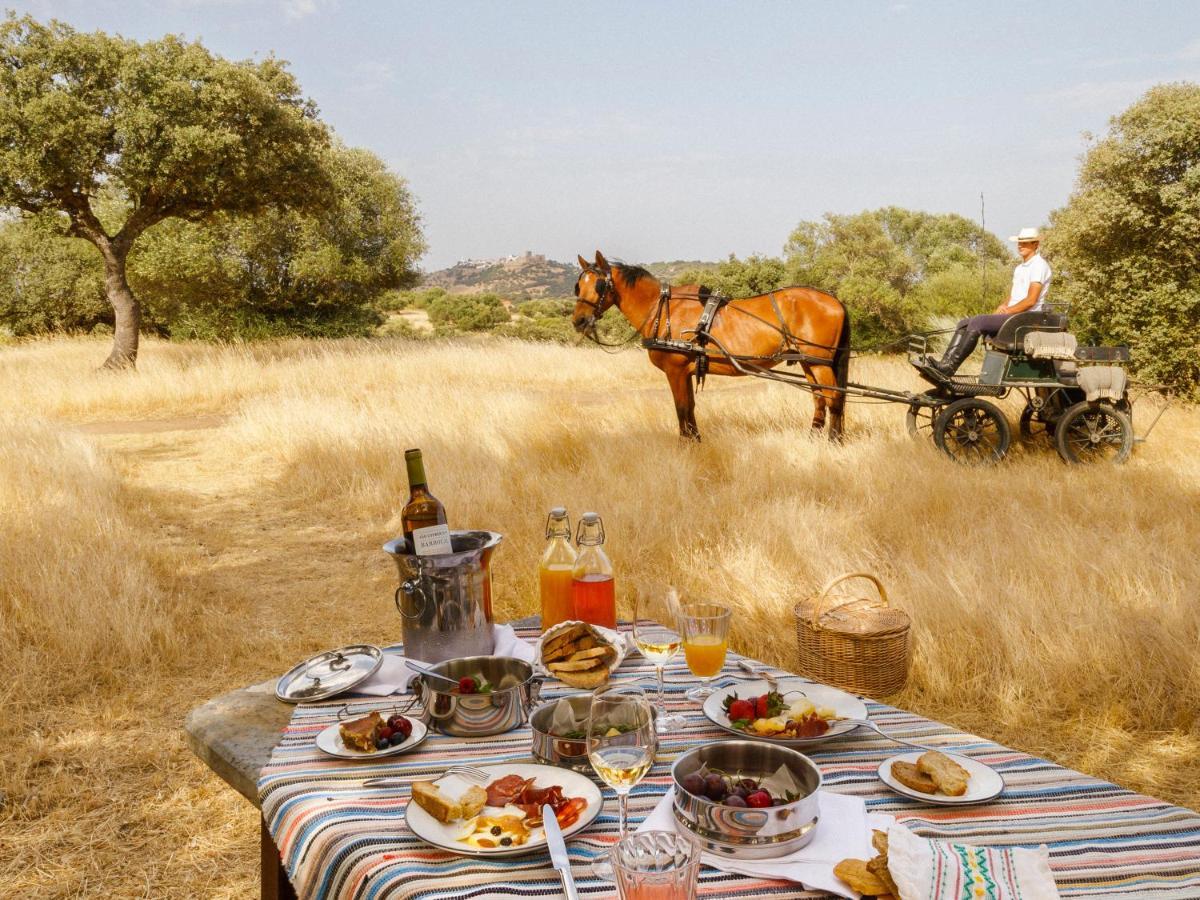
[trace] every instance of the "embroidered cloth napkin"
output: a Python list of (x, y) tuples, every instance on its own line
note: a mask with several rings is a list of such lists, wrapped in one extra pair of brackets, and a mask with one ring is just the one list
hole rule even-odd
[(901, 826), (893, 826), (888, 831), (888, 869), (900, 892), (901, 900), (1060, 900), (1049, 865), (1049, 852), (1044, 846), (1036, 850), (1017, 848), (990, 848), (932, 841), (918, 836)]
[[(757, 878), (785, 880), (802, 883), (807, 889), (822, 890), (853, 900), (861, 897), (833, 874), (833, 866), (846, 857), (871, 858), (875, 853), (871, 845), (871, 829), (887, 830), (896, 821), (892, 815), (867, 813), (864, 801), (858, 797), (822, 790), (819, 794), (819, 820), (815, 836), (807, 846), (786, 856), (765, 860), (734, 859), (705, 852), (702, 856), (703, 864), (722, 871), (737, 873)], [(672, 787), (636, 830), (640, 832), (648, 830), (675, 831), (676, 825), (672, 808), (674, 791)]]
[[(370, 696), (382, 697), (406, 691), (410, 680), (418, 673), (407, 667), (405, 657), (399, 653), (385, 652), (380, 667), (371, 678), (354, 688), (354, 693)], [(497, 625), (493, 624), (494, 644), (493, 655), (514, 657), (533, 664), (535, 653), (532, 645), (518, 636), (511, 625)]]

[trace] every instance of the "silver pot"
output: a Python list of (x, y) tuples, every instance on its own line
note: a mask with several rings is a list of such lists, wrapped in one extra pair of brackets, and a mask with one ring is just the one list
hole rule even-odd
[(396, 538), (383, 546), (384, 551), (393, 556), (398, 567), (401, 583), (395, 594), (395, 604), (402, 621), (402, 638), (406, 655), (411, 659), (435, 663), (459, 657), (490, 654), (494, 649), (490, 557), (502, 540), (502, 535), (488, 531), (453, 531), (451, 535), (452, 553), (424, 556), (413, 555), (406, 539)]
[[(806, 846), (814, 837), (819, 815), (818, 794), (822, 781), (820, 770), (808, 757), (787, 747), (754, 741), (730, 740), (705, 745), (686, 752), (677, 759), (672, 768), (674, 784), (674, 815), (679, 826), (695, 835), (705, 849), (716, 854), (738, 858), (763, 859), (785, 855)], [(774, 773), (782, 765), (787, 766), (804, 789), (802, 796), (792, 802), (768, 808), (746, 808), (727, 806), (691, 794), (682, 787), (681, 779), (703, 767), (732, 775), (760, 780)]]
[[(550, 733), (550, 727), (555, 707), (560, 700), (565, 700), (571, 705), (575, 720), (586, 726), (593, 692), (572, 693), (547, 702), (536, 708), (530, 717), (532, 737), (532, 755), (538, 762), (566, 768), (591, 776), (594, 772), (587, 754), (586, 737), (567, 737)], [(657, 720), (657, 708), (651, 708), (652, 722)]]
[[(530, 722), (532, 733), (532, 755), (537, 761), (545, 764), (559, 766), (590, 775), (593, 771), (587, 755), (586, 737), (572, 738), (552, 734), (549, 729), (555, 706), (559, 703), (558, 699), (541, 704), (531, 715)], [(576, 720), (586, 724), (592, 696), (591, 692), (568, 695), (564, 698), (572, 707)]]
[(410, 688), (422, 705), (421, 720), (445, 734), (464, 737), (485, 736), (499, 734), (523, 725), (539, 698), (543, 678), (534, 675), (532, 664), (516, 658), (493, 656), (474, 656), (444, 661), (431, 666), (430, 670), (457, 681), (464, 676), (476, 677), (483, 676), (495, 689), (488, 694), (459, 694), (452, 683), (424, 675), (415, 676)]

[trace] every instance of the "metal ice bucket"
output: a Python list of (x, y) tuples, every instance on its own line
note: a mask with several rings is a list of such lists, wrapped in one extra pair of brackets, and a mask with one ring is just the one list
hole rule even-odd
[(395, 604), (402, 620), (402, 637), (406, 657), (432, 664), (455, 658), (492, 655), (494, 649), (491, 589), (490, 556), (502, 539), (502, 535), (488, 531), (453, 531), (451, 535), (452, 553), (427, 556), (414, 555), (405, 537), (396, 538), (383, 546), (384, 551), (392, 555), (398, 566), (401, 583), (395, 594)]

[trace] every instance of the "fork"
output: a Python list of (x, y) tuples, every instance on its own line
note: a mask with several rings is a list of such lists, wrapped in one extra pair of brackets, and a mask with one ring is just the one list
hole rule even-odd
[(860, 727), (866, 727), (885, 739), (898, 744), (925, 751), (929, 751), (934, 750), (934, 748), (902, 739), (887, 733), (882, 730), (873, 722), (869, 720), (853, 719), (848, 718), (833, 720), (838, 724), (851, 724)]
[[(451, 776), (456, 776), (468, 781), (483, 785), (487, 784), (491, 777), (481, 770), (470, 766), (452, 766), (444, 772), (442, 777)], [(376, 787), (380, 788), (393, 787), (399, 787), (410, 783), (410, 779), (403, 779), (392, 776), (379, 776), (365, 779), (362, 786), (369, 788)]]

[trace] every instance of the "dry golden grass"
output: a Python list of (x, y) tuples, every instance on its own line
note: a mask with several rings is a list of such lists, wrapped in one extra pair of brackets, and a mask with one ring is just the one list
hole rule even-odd
[[(851, 405), (848, 441), (836, 447), (806, 434), (811, 402), (794, 388), (713, 378), (699, 400), (702, 446), (681, 445), (664, 381), (642, 356), (516, 343), (295, 342), (224, 348), (147, 343), (138, 374), (97, 374), (105, 348), (97, 342), (59, 340), (0, 350), (0, 500), (5, 532), (0, 548), (0, 738), (7, 750), (0, 762), (0, 885), (35, 896), (240, 897), (255, 892), (257, 823), (253, 809), (189, 756), (179, 731), (185, 712), (211, 695), (272, 676), (308, 652), (350, 640), (393, 641), (400, 636), (390, 597), (395, 575), (378, 545), (395, 533), (405, 490), (402, 450), (422, 446), (434, 488), (457, 525), (493, 528), (507, 535), (495, 565), (500, 613), (509, 618), (535, 611), (535, 573), (544, 509), (557, 503), (604, 512), (623, 599), (639, 586), (672, 581), (688, 594), (725, 599), (737, 607), (734, 646), (787, 667), (795, 652), (790, 608), (832, 574), (857, 568), (878, 572), (915, 620), (919, 647), (912, 682), (896, 703), (1185, 806), (1200, 806), (1200, 669), (1194, 660), (1200, 625), (1198, 410), (1173, 408), (1124, 468), (1068, 469), (1052, 451), (1018, 452), (999, 469), (960, 469), (905, 435), (902, 407)], [(886, 385), (916, 384), (901, 360), (856, 361), (855, 380)], [(138, 421), (196, 417), (204, 429), (156, 431)]]

